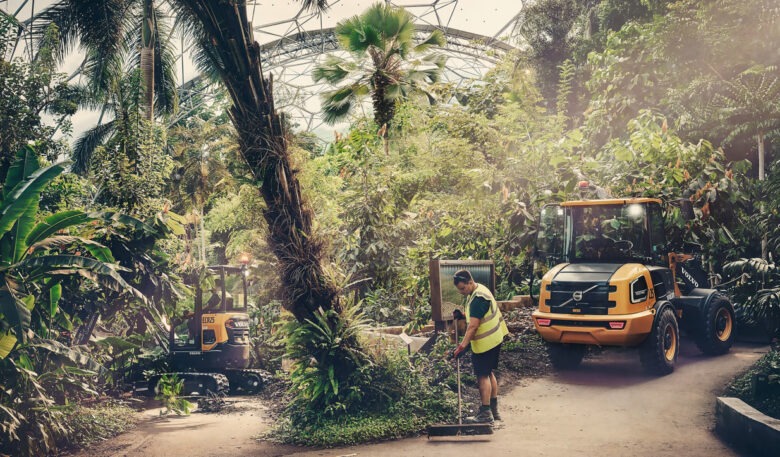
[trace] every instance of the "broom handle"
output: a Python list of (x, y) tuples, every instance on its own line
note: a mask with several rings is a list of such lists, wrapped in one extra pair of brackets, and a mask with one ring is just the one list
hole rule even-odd
[[(456, 358), (456, 371), (457, 381), (458, 403), (458, 424), (462, 426), (462, 410), (461, 389), (460, 366), (460, 358), (458, 355)], [(458, 322), (459, 321), (455, 320), (455, 335), (456, 345), (459, 344), (458, 337)]]

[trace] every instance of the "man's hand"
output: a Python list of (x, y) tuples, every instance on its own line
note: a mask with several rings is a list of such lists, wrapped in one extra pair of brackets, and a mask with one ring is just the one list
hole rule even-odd
[(459, 344), (453, 351), (451, 355), (451, 358), (454, 359), (458, 357), (465, 351), (465, 347)]
[(455, 321), (460, 320), (465, 320), (465, 316), (460, 309), (455, 309), (453, 312), (453, 318)]

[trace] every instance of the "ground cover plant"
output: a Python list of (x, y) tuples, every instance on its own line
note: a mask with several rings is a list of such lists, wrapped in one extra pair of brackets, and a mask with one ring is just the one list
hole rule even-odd
[(776, 342), (770, 351), (763, 356), (749, 369), (734, 379), (725, 390), (724, 395), (740, 398), (748, 404), (765, 414), (776, 419), (780, 418), (780, 351)]

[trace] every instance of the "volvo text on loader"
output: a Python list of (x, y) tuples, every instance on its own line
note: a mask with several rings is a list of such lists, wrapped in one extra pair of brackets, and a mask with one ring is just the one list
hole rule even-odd
[(681, 328), (693, 337), (698, 347), (706, 354), (723, 354), (730, 350), (735, 334), (735, 310), (727, 297), (711, 288), (695, 254), (668, 253), (665, 235), (662, 201), (650, 198), (580, 200), (545, 206), (542, 211), (536, 249), (537, 264), (548, 268), (539, 282), (538, 308), (533, 314), (534, 324), (546, 343), (552, 364), (557, 368), (571, 368), (580, 364), (588, 345), (638, 347), (641, 362), (647, 371), (658, 374), (667, 374), (673, 371), (679, 350)]

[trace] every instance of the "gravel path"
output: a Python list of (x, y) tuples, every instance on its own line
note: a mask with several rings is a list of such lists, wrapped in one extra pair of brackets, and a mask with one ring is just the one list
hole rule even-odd
[(691, 341), (683, 339), (678, 368), (672, 375), (659, 378), (643, 375), (635, 350), (609, 350), (586, 359), (579, 369), (540, 378), (524, 380), (515, 386), (503, 386), (505, 394), (500, 398), (505, 422), (498, 425), (495, 434), (482, 441), (453, 441), (429, 440), (423, 437), (339, 449), (313, 450), (258, 441), (253, 438), (271, 426), (267, 410), (259, 400), (251, 398), (231, 398), (234, 406), (229, 414), (194, 414), (188, 417), (156, 418), (157, 410), (150, 410), (136, 429), (81, 453), (76, 457), (99, 457), (182, 456), (195, 457), (226, 456), (363, 456), (391, 457), (406, 456), (449, 457), (456, 455), (487, 455), (491, 457), (517, 455), (550, 456), (708, 456), (737, 456), (713, 434), (715, 398), (732, 377), (752, 364), (767, 348), (760, 346), (737, 344), (728, 355), (711, 358), (702, 356)]

